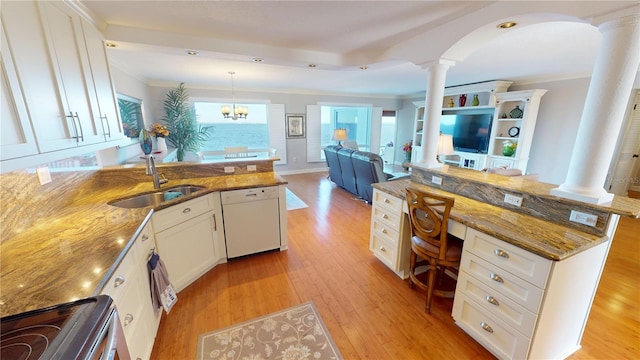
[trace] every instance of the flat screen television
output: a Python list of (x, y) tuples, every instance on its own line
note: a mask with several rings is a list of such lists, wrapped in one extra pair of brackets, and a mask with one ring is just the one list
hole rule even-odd
[(454, 113), (443, 111), (440, 124), (440, 131), (444, 134), (452, 135), (454, 150), (458, 151), (485, 154), (488, 152), (493, 115), (492, 109), (476, 109), (474, 110), (468, 110), (458, 111)]

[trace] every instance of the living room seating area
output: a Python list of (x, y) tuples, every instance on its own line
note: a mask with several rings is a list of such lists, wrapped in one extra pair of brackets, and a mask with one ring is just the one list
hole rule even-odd
[(371, 203), (373, 192), (372, 184), (375, 183), (393, 180), (403, 177), (394, 177), (390, 174), (384, 173), (384, 162), (378, 154), (364, 151), (359, 151), (337, 145), (331, 145), (324, 148), (325, 156), (329, 170), (329, 179), (337, 185), (362, 199), (367, 203)]

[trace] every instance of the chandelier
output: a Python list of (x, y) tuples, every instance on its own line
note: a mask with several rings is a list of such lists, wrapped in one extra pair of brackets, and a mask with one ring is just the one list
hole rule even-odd
[(231, 74), (232, 94), (232, 106), (226, 105), (221, 106), (221, 112), (225, 118), (230, 118), (233, 120), (242, 119), (246, 119), (248, 113), (248, 109), (246, 106), (236, 105), (235, 102), (234, 84), (233, 79), (233, 75), (236, 73), (231, 71), (227, 73)]

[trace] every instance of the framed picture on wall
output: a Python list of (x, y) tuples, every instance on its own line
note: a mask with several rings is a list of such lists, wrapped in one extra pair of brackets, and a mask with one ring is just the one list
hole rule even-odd
[(305, 126), (306, 128), (305, 119), (305, 114), (286, 114), (286, 126), (287, 138), (305, 138)]

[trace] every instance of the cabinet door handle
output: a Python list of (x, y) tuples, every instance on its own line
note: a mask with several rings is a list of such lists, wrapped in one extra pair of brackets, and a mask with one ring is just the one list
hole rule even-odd
[(77, 144), (80, 140), (80, 137), (78, 131), (77, 124), (76, 126), (75, 118), (72, 112), (70, 111), (69, 110), (69, 115), (66, 115), (67, 118), (71, 118), (74, 132), (75, 134), (75, 136), (71, 136), (72, 139), (76, 139)]
[(500, 305), (498, 301), (493, 297), (489, 295), (486, 296), (486, 301), (493, 305), (498, 306)]
[(191, 210), (190, 208), (186, 208), (182, 210), (183, 214), (188, 214)]
[(127, 314), (124, 319), (124, 326), (126, 326), (130, 324), (134, 319), (134, 316), (132, 314), (128, 313)]
[(78, 126), (80, 131), (80, 133), (79, 137), (80, 141), (84, 142), (84, 137), (83, 132), (82, 125), (80, 121), (79, 116), (77, 112), (75, 112), (75, 118), (76, 118), (78, 122)]
[(214, 224), (214, 231), (217, 231), (217, 224), (216, 215), (214, 212), (213, 216)]
[(490, 326), (486, 323), (485, 322), (481, 322), (480, 325), (482, 328), (484, 330), (489, 333), (493, 333), (494, 331), (491, 326)]
[(111, 137), (110, 126), (107, 115), (105, 114), (104, 116), (100, 116), (101, 119), (103, 124), (103, 131), (104, 129), (104, 125), (106, 122), (107, 127), (107, 131), (105, 133), (106, 136), (110, 138)]
[(120, 286), (125, 283), (126, 280), (124, 276), (118, 275), (114, 280), (114, 288), (116, 288)]
[(492, 273), (491, 272), (490, 277), (493, 281), (495, 281), (499, 283), (504, 283), (504, 282), (503, 278), (498, 275)]
[(144, 234), (141, 239), (142, 242), (144, 242), (148, 240), (149, 238), (150, 237), (146, 234)]
[(506, 252), (500, 249), (497, 249), (493, 252), (498, 256), (507, 259), (509, 258), (509, 254)]
[(380, 251), (385, 252), (386, 252), (386, 248), (384, 246), (380, 246), (379, 249)]

